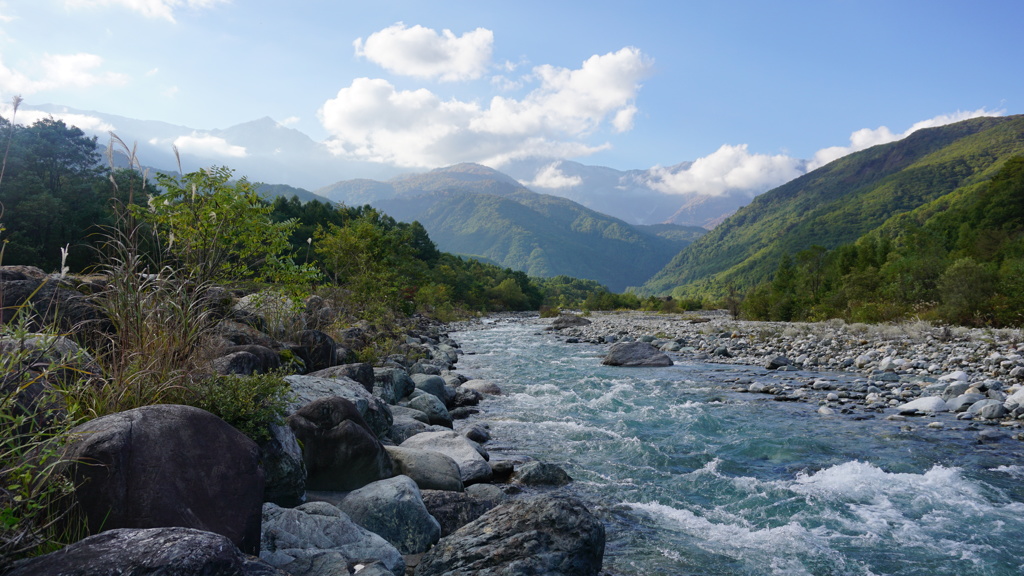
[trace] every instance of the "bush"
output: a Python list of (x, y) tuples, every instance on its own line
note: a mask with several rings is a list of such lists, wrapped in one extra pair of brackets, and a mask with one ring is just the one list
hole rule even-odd
[(185, 400), (187, 404), (206, 410), (221, 418), (257, 443), (261, 443), (270, 439), (270, 425), (282, 423), (289, 402), (290, 386), (282, 375), (272, 373), (249, 375), (216, 375), (199, 381), (193, 385), (190, 397)]

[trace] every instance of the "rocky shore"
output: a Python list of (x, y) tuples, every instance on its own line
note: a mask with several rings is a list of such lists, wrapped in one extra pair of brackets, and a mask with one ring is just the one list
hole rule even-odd
[[(919, 322), (874, 325), (850, 324), (837, 320), (818, 323), (776, 323), (732, 320), (724, 311), (681, 315), (633, 312), (601, 313), (539, 321), (567, 341), (607, 345), (631, 341), (646, 342), (680, 361), (751, 365), (763, 367), (775, 377), (743, 379), (734, 383), (733, 391), (772, 395), (776, 400), (808, 402), (824, 414), (856, 414), (895, 419), (942, 414), (976, 424), (996, 425), (1015, 430), (1024, 427), (1024, 331), (948, 327)], [(929, 425), (940, 429), (944, 424), (935, 421)]]

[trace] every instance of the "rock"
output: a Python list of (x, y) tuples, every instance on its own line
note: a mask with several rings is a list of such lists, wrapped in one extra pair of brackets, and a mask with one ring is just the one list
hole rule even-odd
[(489, 380), (478, 379), (474, 379), (463, 383), (461, 387), (478, 392), (485, 395), (502, 395), (502, 390), (498, 385)]
[(545, 496), (498, 506), (442, 540), (424, 556), (416, 570), (416, 576), (468, 576), (482, 574), (499, 576), (527, 574), (542, 574), (552, 576), (596, 576), (601, 571), (605, 542), (605, 528), (579, 500), (565, 497)]
[(308, 376), (313, 376), (331, 379), (350, 379), (361, 384), (368, 393), (372, 394), (376, 383), (374, 369), (370, 364), (362, 363), (353, 363), (349, 364), (341, 364), (329, 367), (324, 369), (309, 373)]
[(983, 394), (962, 394), (947, 401), (947, 407), (951, 412), (958, 413), (966, 411), (973, 404), (986, 398)]
[(386, 437), (393, 421), (393, 417), (389, 407), (383, 400), (366, 391), (362, 384), (348, 378), (325, 378), (309, 375), (291, 375), (285, 377), (292, 389), (292, 410), (321, 398), (342, 397), (353, 403), (361, 416), (378, 438)]
[(561, 314), (552, 322), (550, 328), (553, 330), (561, 330), (565, 328), (579, 326), (586, 326), (591, 324), (591, 321), (583, 317), (570, 314)]
[(957, 381), (964, 382), (969, 381), (969, 375), (964, 371), (960, 371), (958, 370), (942, 376), (938, 378), (940, 381), (951, 382)]
[(246, 553), (258, 553), (264, 478), (259, 462), (259, 448), (254, 442), (216, 416), (195, 407), (174, 405), (151, 405), (98, 418), (73, 428), (65, 457), (76, 462), (69, 467), (75, 484), (76, 498), (83, 510), (91, 533), (119, 528), (185, 527), (217, 533), (227, 537)]
[(406, 447), (394, 446), (385, 447), (393, 461), (395, 473), (410, 477), (421, 490), (463, 491), (464, 488), (458, 464), (449, 457), (437, 452)]
[(354, 490), (371, 482), (392, 476), (392, 464), (390, 458), (374, 432), (364, 420), (352, 402), (339, 396), (314, 401), (298, 410), (287, 419), (288, 423), (302, 446), (303, 456), (307, 470), (307, 490)]
[(639, 342), (619, 342), (611, 346), (602, 362), (603, 365), (630, 367), (659, 367), (670, 366), (674, 363), (668, 356), (649, 343)]
[(449, 428), (453, 427), (453, 421), (448, 411), (442, 401), (432, 394), (425, 393), (408, 401), (408, 407), (412, 409), (417, 410), (427, 415), (429, 423), (442, 426)]
[(929, 413), (944, 412), (948, 411), (948, 407), (945, 401), (939, 396), (930, 396), (916, 399), (901, 405), (897, 407), (898, 414), (911, 415), (921, 413)]
[(224, 375), (250, 375), (263, 372), (263, 364), (258, 356), (248, 351), (237, 351), (214, 359), (211, 363), (211, 370), (217, 374)]
[(152, 575), (169, 576), (230, 575), (235, 576), (288, 576), (271, 566), (248, 557), (225, 536), (209, 532), (180, 527), (164, 527), (144, 529), (121, 528), (108, 530), (81, 540), (50, 554), (17, 562), (4, 576), (77, 575), (92, 576)]
[(340, 363), (344, 360), (338, 356), (339, 348), (335, 341), (327, 334), (318, 330), (303, 330), (294, 335), (296, 345), (292, 349), (305, 363), (308, 371), (312, 372), (322, 370)]
[(458, 464), (462, 481), (466, 485), (481, 482), (485, 482), (491, 478), (491, 467), (481, 454), (482, 449), (474, 442), (453, 431), (444, 432), (426, 432), (412, 437), (401, 443), (402, 447), (436, 451), (446, 455)]
[(305, 492), (306, 470), (301, 450), (293, 432), (290, 427), (271, 424), (269, 428), (272, 437), (260, 445), (260, 450), (265, 479), (263, 500), (283, 506), (293, 506), (301, 503)]
[[(374, 375), (375, 379), (374, 394), (383, 398), (390, 404), (394, 403), (410, 394), (415, 386), (405, 369), (393, 367), (387, 367), (383, 368), (374, 368)], [(388, 400), (385, 394), (389, 394), (394, 397), (394, 400)]]
[(445, 381), (438, 375), (434, 375), (419, 373), (417, 374), (411, 374), (410, 376), (414, 383), (416, 388), (432, 395), (439, 399), (442, 403), (447, 404), (448, 398)]
[(397, 476), (369, 484), (344, 496), (337, 506), (359, 525), (382, 537), (397, 548), (403, 554), (418, 554), (424, 552), (440, 539), (440, 524), (427, 511), (416, 483), (408, 476)]
[(491, 437), (490, 433), (485, 424), (476, 423), (468, 426), (461, 430), (461, 434), (467, 438), (479, 444), (483, 444), (489, 441)]
[(563, 486), (572, 482), (573, 480), (562, 468), (554, 464), (535, 461), (524, 463), (514, 474), (514, 481), (520, 484), (532, 486)]
[(993, 399), (984, 399), (972, 404), (965, 412), (973, 417), (985, 419), (995, 419), (1000, 418), (1006, 414), (1006, 410), (1001, 401)]
[(784, 367), (790, 366), (791, 362), (787, 357), (783, 356), (772, 356), (766, 363), (764, 367), (770, 370), (777, 370)]
[[(409, 416), (403, 415), (395, 417), (393, 424), (388, 436), (391, 441), (399, 445), (408, 439), (416, 435), (426, 432), (431, 431), (432, 427), (427, 423)], [(426, 415), (416, 410), (408, 409), (411, 412), (416, 412), (422, 415), (425, 421)]]
[(479, 494), (472, 490), (461, 492), (426, 490), (422, 491), (423, 502), (429, 512), (440, 524), (442, 538), (453, 533), (463, 526), (475, 520), (507, 498), (500, 490), (490, 485), (478, 484), (470, 488), (482, 487), (493, 488), (497, 493)]
[(42, 279), (32, 278), (24, 280), (2, 282), (0, 289), (0, 324), (9, 324), (17, 312), (29, 315), (30, 320), (29, 324), (30, 330), (53, 326), (66, 335), (88, 332), (107, 332), (113, 330), (110, 322), (93, 302), (90, 297), (62, 285), (52, 277)]
[(358, 564), (383, 563), (393, 575), (400, 576), (405, 573), (405, 563), (399, 551), (380, 536), (356, 524), (350, 517), (335, 506), (325, 502), (310, 502), (294, 508), (282, 508), (270, 503), (264, 505), (264, 524), (261, 559), (268, 563), (286, 571), (293, 576), (316, 576), (332, 574), (349, 574), (351, 568)]

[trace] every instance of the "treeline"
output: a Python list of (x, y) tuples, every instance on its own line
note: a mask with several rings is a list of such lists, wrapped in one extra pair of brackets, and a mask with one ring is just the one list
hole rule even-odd
[(741, 307), (746, 318), (772, 320), (816, 320), (839, 317), (850, 321), (875, 322), (910, 317), (965, 325), (1018, 326), (1024, 324), (1024, 156), (1009, 159), (992, 179), (965, 188), (888, 221), (884, 226), (853, 243), (829, 250), (816, 246), (782, 258), (771, 281), (761, 284), (745, 295)]
[[(296, 197), (265, 200), (256, 185), (235, 177), (229, 168), (215, 167), (183, 175), (146, 174), (131, 157), (132, 168), (114, 168), (97, 146), (97, 139), (50, 117), (25, 127), (0, 118), (4, 156), (0, 192), (0, 242), (0, 264), (34, 265), (49, 271), (91, 272), (104, 261), (110, 231), (124, 226), (123, 218), (130, 214), (139, 228), (133, 237), (154, 262), (173, 256), (175, 266), (191, 270), (201, 281), (230, 280), (255, 283), (272, 281), (304, 285), (304, 291), (329, 291), (346, 302), (352, 317), (378, 317), (422, 312), (444, 319), (471, 312), (539, 309), (543, 304), (566, 308), (606, 309), (639, 306), (632, 295), (614, 295), (598, 283), (566, 277), (538, 280), (518, 271), (440, 252), (420, 223), (404, 223), (368, 206), (350, 207), (316, 201), (302, 202)], [(123, 155), (130, 157), (132, 152), (124, 146)]]

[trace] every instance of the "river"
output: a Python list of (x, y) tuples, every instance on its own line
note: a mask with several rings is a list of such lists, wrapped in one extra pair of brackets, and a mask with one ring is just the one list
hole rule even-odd
[[(496, 322), (485, 329), (452, 333), (467, 354), (460, 357), (457, 370), (469, 376), (494, 380), (506, 394), (485, 400), (480, 420), (489, 422), (493, 439), (487, 446), (493, 458), (521, 460), (527, 456), (561, 465), (576, 481), (567, 489), (587, 502), (608, 528), (604, 570), (617, 575), (1004, 575), (1024, 573), (1024, 465), (1022, 443), (1005, 433), (979, 443), (979, 433), (949, 416), (901, 421), (819, 415), (814, 404), (771, 401), (769, 396), (733, 392), (734, 383), (783, 377), (762, 368), (689, 362), (678, 356), (669, 368), (619, 368), (600, 365), (603, 348), (586, 344), (567, 344), (529, 322)], [(815, 373), (789, 373), (784, 377), (813, 378)], [(927, 427), (933, 421), (943, 422), (943, 429)], [(854, 378), (850, 375), (830, 374), (830, 378)]]

